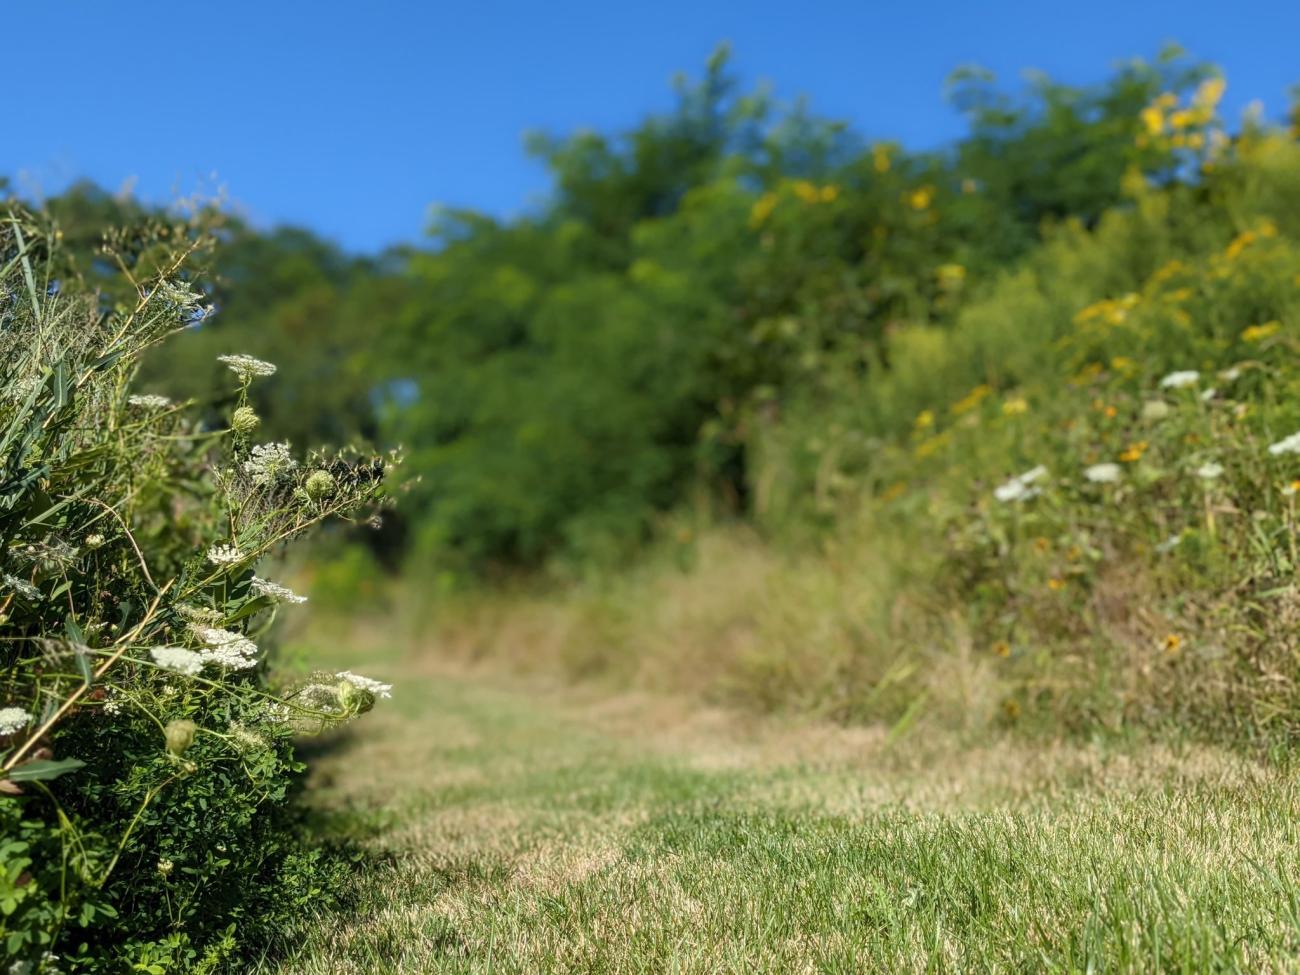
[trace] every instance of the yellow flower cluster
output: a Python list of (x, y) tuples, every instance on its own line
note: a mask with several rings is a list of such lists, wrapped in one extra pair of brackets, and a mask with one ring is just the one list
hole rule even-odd
[(933, 202), (935, 194), (935, 188), (930, 185), (924, 185), (912, 191), (906, 195), (906, 201), (911, 208), (918, 211), (927, 210)]
[(981, 402), (993, 392), (987, 384), (980, 384), (972, 389), (966, 396), (951, 406), (951, 412), (958, 416), (970, 412), (978, 407)]
[(1077, 313), (1074, 320), (1076, 325), (1084, 325), (1094, 322), (1098, 322), (1110, 325), (1119, 325), (1127, 318), (1128, 314), (1139, 302), (1140, 298), (1136, 293), (1130, 293), (1116, 299), (1102, 299), (1084, 308)]
[(1248, 327), (1242, 331), (1241, 338), (1244, 342), (1251, 343), (1259, 342), (1276, 334), (1281, 328), (1281, 323), (1275, 319), (1265, 323)]

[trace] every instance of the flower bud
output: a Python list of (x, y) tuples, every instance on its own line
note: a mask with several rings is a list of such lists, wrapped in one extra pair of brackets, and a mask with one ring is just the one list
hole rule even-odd
[(247, 406), (242, 406), (234, 411), (231, 420), (231, 427), (238, 434), (245, 436), (251, 435), (260, 425), (260, 418), (252, 408)]
[(315, 470), (306, 479), (305, 486), (308, 496), (313, 500), (319, 500), (333, 495), (337, 488), (335, 478), (329, 472), (322, 470)]
[(197, 728), (196, 724), (192, 721), (184, 719), (170, 721), (165, 729), (166, 749), (171, 755), (179, 757), (192, 745)]
[(105, 544), (105, 538), (103, 534), (98, 533), (94, 533), (84, 538), (84, 543), (87, 548), (93, 550), (100, 548)]

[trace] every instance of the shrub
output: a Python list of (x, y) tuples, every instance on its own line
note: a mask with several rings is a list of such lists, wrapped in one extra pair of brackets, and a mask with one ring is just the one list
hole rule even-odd
[(11, 208), (0, 223), (0, 952), (15, 973), (64, 970), (165, 972), (233, 967), (287, 915), (336, 891), (345, 864), (297, 836), (289, 800), (301, 764), (293, 755), (294, 734), (317, 731), (367, 711), (387, 687), (354, 675), (319, 674), (296, 684), (275, 684), (267, 674), (264, 638), (280, 606), (300, 600), (291, 591), (254, 574), (255, 564), (327, 517), (353, 517), (380, 500), (385, 463), (353, 454), (297, 457), (286, 444), (255, 444), (247, 396), (250, 384), (275, 368), (245, 356), (225, 356), (236, 391), (230, 424), (206, 429), (187, 417), (187, 405), (130, 391), (140, 354), (206, 315), (192, 258), (209, 244), (195, 224), (159, 223), (106, 245), (100, 262), (116, 268), (131, 297), (114, 302), (86, 287), (58, 253), (58, 234), (29, 214)]

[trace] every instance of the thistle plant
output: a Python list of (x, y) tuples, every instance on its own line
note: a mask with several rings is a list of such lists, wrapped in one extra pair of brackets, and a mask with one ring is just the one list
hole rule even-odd
[(369, 710), (388, 686), (344, 672), (291, 685), (275, 684), (266, 667), (268, 632), (280, 608), (305, 601), (288, 587), (254, 573), (262, 562), (327, 518), (356, 519), (381, 502), (386, 461), (355, 453), (297, 455), (288, 443), (256, 444), (257, 418), (247, 401), (249, 385), (272, 377), (274, 366), (243, 355), (226, 355), (235, 395), (228, 425), (205, 429), (179, 404), (131, 387), (141, 355), (207, 315), (194, 263), (211, 243), (195, 224), (159, 225), (108, 252), (132, 298), (114, 303), (65, 276), (56, 232), (24, 211), (11, 209), (0, 215), (0, 954), (14, 971), (115, 971), (148, 961), (150, 972), (234, 963), (244, 945), (329, 885), (326, 859), (296, 840), (287, 811), (288, 787), (301, 766), (293, 757), (292, 736), (331, 727)]

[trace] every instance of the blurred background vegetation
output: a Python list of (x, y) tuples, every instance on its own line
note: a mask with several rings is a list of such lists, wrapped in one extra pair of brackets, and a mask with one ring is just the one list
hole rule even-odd
[[(1087, 87), (1038, 80), (1015, 95), (975, 70), (953, 76), (949, 94), (968, 134), (940, 152), (867, 141), (840, 122), (738, 87), (720, 50), (696, 79), (678, 83), (675, 107), (624, 132), (533, 136), (528, 146), (552, 173), (546, 206), (509, 223), (467, 210), (437, 213), (425, 246), (356, 257), (297, 227), (262, 231), (216, 209), (209, 215), (223, 240), (207, 275), (214, 314), (146, 368), (146, 390), (221, 406), (219, 353), (246, 352), (280, 364), (277, 382), (255, 389), (266, 438), (335, 445), (354, 437), (407, 449), (407, 494), (381, 530), (335, 539), (317, 566), (319, 593), (364, 591), (380, 602), (385, 572), (457, 599), (437, 624), (446, 645), (515, 653), (524, 663), (672, 685), (692, 682), (734, 700), (905, 722), (924, 710), (961, 722), (1024, 721), (1035, 713), (1088, 726), (1192, 708), (1144, 651), (1224, 611), (1225, 564), (1241, 577), (1284, 578), (1288, 567), (1256, 572), (1251, 519), (1221, 530), (1187, 575), (1167, 578), (1152, 549), (1187, 504), (1199, 519), (1202, 499), (1172, 487), (1176, 447), (1132, 484), (1148, 486), (1097, 518), (1096, 498), (1077, 496), (1040, 528), (997, 524), (986, 498), (998, 481), (1038, 463), (1078, 466), (1160, 441), (1142, 425), (1147, 391), (1169, 369), (1222, 367), (1261, 350), (1231, 345), (1244, 327), (1276, 322), (1279, 343), (1299, 324), (1291, 242), (1300, 238), (1300, 157), (1293, 132), (1249, 118), (1231, 130), (1215, 111), (1223, 86), (1214, 69), (1173, 49)], [(1291, 731), (1289, 641), (1265, 662), (1240, 633), (1204, 661), (1206, 726)], [(154, 218), (141, 204), (82, 184), (47, 202), (90, 276), (104, 228)], [(1210, 266), (1246, 232), (1270, 243), (1269, 266)], [(1260, 393), (1279, 411), (1256, 413), (1260, 437), (1288, 419), (1282, 358)], [(504, 587), (517, 595), (485, 625), (477, 614)], [(1184, 421), (1175, 437), (1239, 436)], [(1026, 572), (1060, 582), (1049, 604)], [(1263, 711), (1223, 718), (1232, 707), (1268, 697)], [(1172, 303), (1154, 293), (1181, 280), (1190, 291)], [(1145, 593), (1145, 607), (1115, 608), (1124, 592)], [(1287, 548), (1279, 533), (1268, 538), (1268, 559)], [(1257, 694), (1263, 670), (1283, 675)]]

